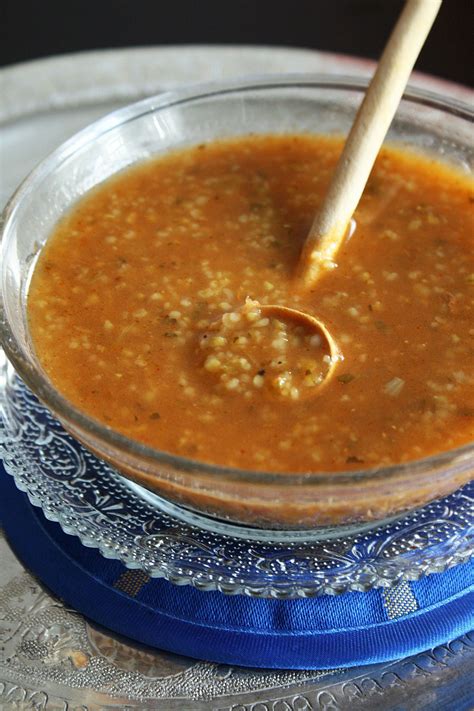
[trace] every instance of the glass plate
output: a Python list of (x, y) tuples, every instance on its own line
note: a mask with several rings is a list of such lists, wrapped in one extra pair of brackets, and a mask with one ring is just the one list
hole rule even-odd
[(152, 576), (163, 577), (177, 584), (191, 584), (202, 590), (219, 590), (224, 593), (266, 597), (290, 598), (368, 590), (377, 587), (391, 587), (403, 580), (415, 580), (429, 573), (440, 572), (468, 558), (474, 551), (474, 481), (444, 499), (434, 502), (397, 520), (370, 529), (321, 540), (311, 540), (311, 532), (302, 532), (292, 541), (271, 541), (271, 532), (255, 531), (209, 520), (166, 502), (138, 486), (133, 485), (71, 438), (25, 386), (4, 359), (0, 369), (0, 454), (7, 472), (13, 476), (19, 489), (26, 492), (32, 504), (41, 507), (46, 517), (59, 523), (65, 532), (78, 536), (84, 545), (98, 548), (105, 557), (117, 559), (129, 567), (142, 569)]

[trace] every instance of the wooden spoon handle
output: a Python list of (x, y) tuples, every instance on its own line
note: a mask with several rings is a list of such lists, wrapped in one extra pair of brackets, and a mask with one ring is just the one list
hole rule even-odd
[(386, 46), (347, 139), (320, 212), (316, 215), (303, 249), (299, 264), (298, 277), (304, 287), (310, 287), (325, 270), (335, 267), (334, 258), (345, 237), (352, 216), (358, 204), (378, 153), (391, 123), (416, 60), (437, 14), (442, 0), (408, 0)]

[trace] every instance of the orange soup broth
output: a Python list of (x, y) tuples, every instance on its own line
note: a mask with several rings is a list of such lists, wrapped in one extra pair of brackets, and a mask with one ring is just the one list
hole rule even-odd
[[(38, 357), (51, 381), (75, 406), (111, 428), (155, 448), (202, 461), (247, 469), (292, 472), (362, 469), (416, 459), (465, 444), (473, 438), (474, 397), (472, 308), (474, 285), (472, 185), (465, 176), (428, 159), (387, 147), (381, 151), (355, 216), (355, 230), (337, 255), (338, 265), (305, 294), (295, 288), (294, 273), (307, 231), (326, 191), (342, 145), (340, 139), (314, 136), (254, 136), (195, 147), (144, 163), (108, 181), (83, 198), (59, 224), (40, 255), (32, 278), (28, 302), (30, 325)], [(234, 371), (226, 374), (227, 362), (214, 373), (205, 366), (211, 352), (202, 339), (226, 313), (238, 313), (248, 296), (262, 304), (280, 304), (310, 312), (326, 324), (343, 354), (331, 381), (309, 396), (289, 398), (261, 386), (273, 375), (269, 363), (226, 334), (221, 351), (232, 360)]]

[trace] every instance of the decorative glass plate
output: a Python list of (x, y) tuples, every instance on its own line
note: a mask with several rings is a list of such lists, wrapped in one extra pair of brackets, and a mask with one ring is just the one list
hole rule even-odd
[(269, 532), (252, 531), (198, 516), (170, 504), (129, 482), (71, 438), (25, 386), (7, 363), (2, 361), (0, 371), (0, 454), (7, 472), (13, 476), (19, 489), (26, 492), (32, 504), (41, 507), (46, 517), (59, 523), (65, 532), (78, 536), (84, 545), (98, 548), (105, 557), (118, 559), (131, 568), (140, 568), (152, 576), (163, 577), (177, 584), (191, 584), (202, 590), (219, 590), (224, 593), (267, 597), (290, 598), (368, 590), (375, 587), (391, 587), (403, 580), (415, 580), (428, 573), (440, 572), (468, 558), (474, 551), (474, 481), (444, 499), (434, 502), (397, 520), (369, 529), (323, 540), (311, 540), (311, 532), (302, 533), (291, 541), (271, 541)]

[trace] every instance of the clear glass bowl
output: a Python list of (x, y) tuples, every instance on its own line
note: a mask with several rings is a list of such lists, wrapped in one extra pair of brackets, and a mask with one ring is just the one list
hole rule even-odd
[(168, 501), (119, 475), (113, 468), (89, 452), (71, 436), (22, 382), (0, 352), (0, 458), (5, 469), (34, 506), (39, 506), (48, 520), (57, 521), (66, 533), (77, 536), (85, 546), (99, 549), (105, 557), (119, 560), (129, 568), (142, 570), (152, 577), (163, 577), (176, 584), (190, 584), (201, 590), (218, 590), (223, 593), (287, 599), (396, 587), (393, 595), (400, 595), (399, 583), (444, 570), (468, 560), (474, 551), (474, 481), (453, 493), (382, 525), (339, 526), (330, 531), (320, 528), (311, 531), (265, 530), (221, 521), (190, 511)]
[[(289, 474), (247, 471), (209, 465), (149, 448), (114, 431), (79, 411), (57, 391), (45, 374), (34, 351), (27, 320), (27, 294), (31, 274), (40, 251), (56, 223), (83, 194), (112, 175), (137, 162), (168, 150), (218, 138), (257, 133), (308, 132), (342, 134), (348, 131), (367, 83), (352, 79), (304, 76), (259, 79), (203, 86), (155, 96), (115, 112), (88, 127), (60, 147), (32, 172), (9, 202), (3, 216), (0, 319), (2, 345), (20, 376), (77, 440), (128, 477), (169, 500), (205, 514), (253, 526), (274, 529), (301, 529), (344, 526), (383, 520), (450, 493), (472, 478), (474, 469), (474, 444), (414, 462), (355, 472)], [(472, 143), (473, 111), (460, 103), (420, 91), (409, 91), (402, 101), (387, 140), (433, 156), (469, 172), (474, 162)]]

